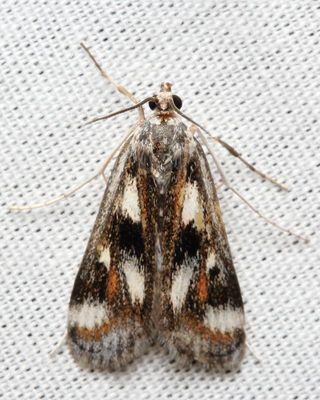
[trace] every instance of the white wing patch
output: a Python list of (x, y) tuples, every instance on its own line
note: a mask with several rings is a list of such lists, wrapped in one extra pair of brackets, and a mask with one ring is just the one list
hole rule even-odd
[(124, 187), (124, 191), (122, 201), (121, 208), (124, 215), (129, 215), (133, 221), (133, 222), (137, 222), (141, 221), (141, 216), (139, 200), (137, 185), (137, 182), (135, 178), (130, 180), (130, 181), (125, 183)]
[(133, 304), (137, 299), (141, 304), (144, 298), (145, 292), (145, 279), (143, 273), (139, 271), (138, 264), (138, 260), (135, 258), (131, 258), (126, 260), (122, 266), (126, 279), (128, 286), (129, 291)]
[(217, 281), (218, 280), (219, 284), (224, 286), (228, 285), (226, 268), (221, 260), (221, 258), (217, 257), (214, 251), (211, 251), (208, 256), (206, 262), (206, 271), (208, 275), (210, 271), (210, 270), (217, 266), (218, 273), (216, 277)]
[(173, 279), (172, 287), (171, 292), (171, 300), (173, 307), (175, 311), (179, 311), (183, 304), (189, 288), (191, 279), (193, 274), (193, 268), (184, 264), (181, 268), (175, 275)]
[(211, 306), (208, 306), (204, 319), (204, 324), (213, 331), (217, 330), (221, 332), (232, 332), (235, 328), (243, 329), (244, 323), (244, 314), (242, 309), (235, 309), (230, 307), (225, 308), (219, 307), (220, 308), (215, 308)]
[(76, 325), (82, 328), (92, 329), (99, 326), (108, 321), (107, 308), (106, 304), (104, 303), (101, 304), (84, 302), (83, 304), (75, 305), (70, 307), (69, 314), (69, 324), (72, 326)]
[(207, 258), (206, 262), (206, 266), (207, 274), (210, 270), (211, 269), (215, 267), (216, 260), (216, 256), (214, 252), (210, 252)]
[(110, 251), (108, 246), (107, 248), (103, 248), (100, 255), (99, 260), (99, 262), (103, 263), (108, 271), (110, 267)]
[(204, 221), (202, 205), (200, 199), (198, 187), (195, 183), (187, 183), (185, 191), (185, 195), (182, 212), (182, 222), (186, 225), (193, 220), (196, 227), (200, 230), (204, 228)]

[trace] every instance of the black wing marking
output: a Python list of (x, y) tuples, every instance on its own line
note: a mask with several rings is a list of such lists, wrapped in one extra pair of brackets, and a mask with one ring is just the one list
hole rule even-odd
[(234, 268), (215, 187), (206, 158), (201, 146), (194, 137), (189, 136), (182, 148), (182, 161), (178, 171), (174, 171), (174, 176), (169, 184), (167, 204), (172, 207), (167, 209), (168, 221), (164, 229), (162, 247), (164, 256), (162, 276), (161, 299), (162, 313), (160, 323), (163, 339), (168, 342), (169, 347), (177, 352), (179, 356), (186, 360), (196, 360), (216, 369), (233, 369), (239, 364), (244, 354), (245, 342), (243, 305), (239, 285)]
[(114, 369), (124, 366), (135, 357), (141, 354), (150, 339), (153, 291), (154, 261), (154, 237), (153, 209), (147, 187), (153, 183), (148, 172), (140, 169), (134, 139), (123, 148), (117, 159), (101, 204), (98, 216), (95, 224), (81, 265), (75, 281), (70, 301), (68, 323), (68, 344), (72, 355), (80, 364), (102, 369), (107, 368)]

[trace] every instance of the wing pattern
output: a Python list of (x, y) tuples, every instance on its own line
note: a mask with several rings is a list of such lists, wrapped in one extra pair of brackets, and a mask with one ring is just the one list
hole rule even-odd
[(162, 314), (160, 321), (162, 336), (170, 348), (186, 361), (196, 360), (216, 369), (231, 369), (238, 365), (243, 356), (245, 347), (244, 318), (243, 304), (236, 274), (234, 268), (214, 183), (202, 148), (194, 137), (190, 136), (184, 147), (184, 161), (181, 165), (181, 174), (184, 178), (183, 184), (178, 185), (174, 180), (169, 186), (168, 195), (175, 200), (166, 202), (172, 205), (169, 219), (164, 231), (171, 234), (164, 234), (162, 246), (164, 257), (161, 294)]
[(121, 152), (116, 162), (101, 204), (99, 213), (74, 285), (69, 306), (68, 329), (68, 342), (71, 353), (79, 363), (96, 368), (118, 369), (142, 353), (151, 338), (151, 318), (153, 291), (154, 261), (154, 241), (155, 237), (151, 199), (146, 190), (152, 183), (146, 173), (138, 174), (139, 165), (132, 140)]
[(189, 362), (195, 360), (218, 369), (231, 369), (238, 365), (244, 354), (245, 342), (243, 305), (239, 286), (233, 264), (215, 187), (203, 149), (189, 130), (178, 118), (173, 118), (170, 123), (147, 120), (137, 129), (130, 142), (124, 146), (115, 163), (85, 255), (76, 278), (70, 301), (68, 324), (68, 342), (70, 351), (76, 360), (91, 367), (115, 369), (123, 366), (142, 353), (146, 347), (156, 336), (182, 359)]

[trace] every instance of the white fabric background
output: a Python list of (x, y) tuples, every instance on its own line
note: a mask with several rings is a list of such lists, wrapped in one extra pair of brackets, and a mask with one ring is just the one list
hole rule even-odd
[[(3, 0), (0, 13), (1, 35), (1, 144), (1, 334), (0, 397), (10, 399), (316, 399), (320, 396), (319, 326), (320, 313), (319, 232), (320, 62), (319, 27), (319, 2), (310, 0), (178, 1), (78, 1)], [(197, 366), (181, 369), (160, 349), (153, 349), (124, 372), (115, 374), (85, 371), (74, 364), (65, 347), (53, 360), (47, 356), (63, 334), (69, 296), (104, 189), (103, 180), (98, 180), (71, 198), (52, 207), (27, 213), (8, 213), (9, 204), (37, 202), (63, 192), (94, 173), (110, 150), (114, 148), (136, 117), (136, 112), (82, 128), (85, 118), (105, 114), (131, 104), (102, 79), (78, 43), (84, 39), (103, 66), (119, 81), (130, 88), (140, 99), (155, 92), (162, 80), (173, 81), (175, 92), (183, 98), (185, 112), (233, 145), (262, 169), (290, 186), (291, 192), (286, 194), (260, 179), (217, 146), (216, 151), (232, 184), (263, 212), (283, 225), (310, 237), (311, 243), (306, 245), (264, 223), (228, 191), (220, 191), (221, 203), (246, 307), (248, 341), (263, 361), (259, 365), (249, 352), (239, 372), (222, 376), (206, 373)]]

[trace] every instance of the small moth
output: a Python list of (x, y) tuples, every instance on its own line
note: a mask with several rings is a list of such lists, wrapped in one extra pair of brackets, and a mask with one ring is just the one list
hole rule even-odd
[[(69, 307), (67, 329), (67, 344), (72, 355), (81, 365), (101, 369), (120, 369), (144, 352), (147, 346), (157, 340), (185, 364), (196, 361), (218, 371), (237, 369), (245, 353), (245, 321), (242, 297), (232, 259), (214, 182), (203, 148), (195, 133), (198, 128), (207, 133), (206, 129), (181, 112), (182, 100), (171, 91), (171, 84), (167, 82), (161, 84), (159, 93), (138, 102), (128, 90), (114, 81), (98, 64), (86, 46), (82, 45), (102, 75), (116, 86), (117, 90), (131, 99), (136, 105), (90, 122), (95, 122), (137, 108), (141, 117), (120, 145), (111, 153), (100, 172), (68, 193), (43, 203), (30, 206), (14, 206), (12, 210), (23, 210), (50, 205), (70, 195), (101, 174), (105, 178), (107, 185), (96, 221), (73, 287)], [(306, 239), (266, 218), (237, 191), (229, 185), (204, 135), (198, 130), (199, 137), (208, 149), (216, 164), (225, 185), (260, 217), (283, 231), (302, 239)], [(254, 172), (282, 189), (287, 188), (266, 175), (247, 162), (234, 148), (217, 137), (212, 137)], [(104, 175), (105, 168), (118, 150), (119, 152), (109, 178)], [(142, 105), (148, 103), (153, 112), (150, 118), (145, 118)], [(187, 126), (181, 117), (192, 124)]]
[(181, 98), (171, 93), (171, 84), (162, 82), (160, 93), (147, 100), (154, 113), (137, 126), (122, 147), (115, 162), (85, 254), (75, 281), (69, 305), (67, 340), (71, 354), (80, 364), (101, 369), (116, 369), (124, 366), (140, 355), (152, 341), (158, 340), (186, 362), (195, 360), (215, 369), (232, 369), (238, 366), (244, 355), (245, 347), (244, 314), (243, 303), (237, 278), (234, 268), (214, 183), (205, 154), (192, 129), (188, 128), (176, 111), (182, 106)]

